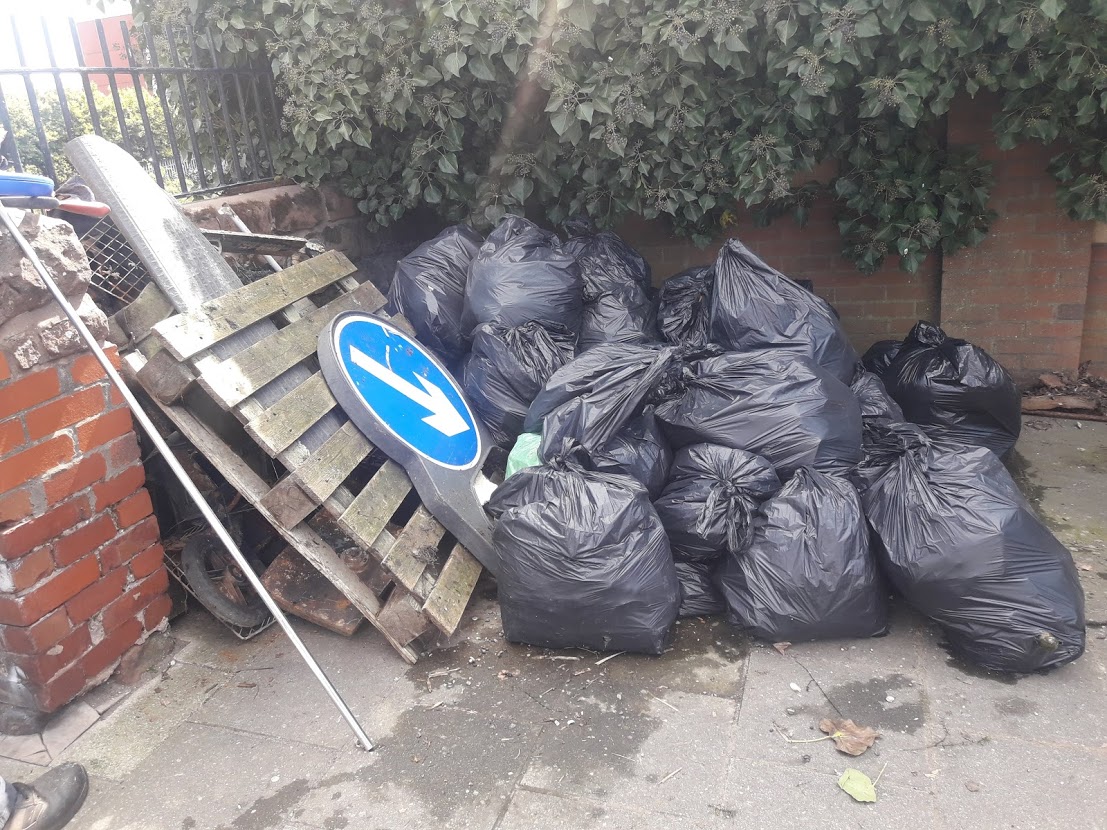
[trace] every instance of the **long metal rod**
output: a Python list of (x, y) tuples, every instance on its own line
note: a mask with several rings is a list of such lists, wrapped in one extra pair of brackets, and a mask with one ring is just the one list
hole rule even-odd
[(82, 337), (113, 384), (120, 392), (132, 413), (210, 526), (237, 564), (348, 724), (364, 749), (371, 751), (375, 747), (349, 708), (252, 569), (229, 533), (190, 478), (94, 337), (64, 295), (5, 209), (0, 206), (0, 220), (33, 266), (61, 308)]
[[(238, 230), (245, 233), (252, 233), (251, 229), (244, 222), (230, 206), (223, 206), (218, 209), (217, 213), (227, 216)], [(274, 257), (270, 255), (264, 255), (262, 258), (273, 272), (278, 272), (284, 270)]]

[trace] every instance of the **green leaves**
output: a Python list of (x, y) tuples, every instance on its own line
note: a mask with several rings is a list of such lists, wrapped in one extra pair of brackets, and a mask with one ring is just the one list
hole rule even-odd
[(865, 773), (853, 768), (847, 768), (838, 781), (838, 786), (856, 801), (860, 802), (873, 803), (877, 801), (876, 791), (873, 782)]
[[(720, 218), (739, 202), (754, 207), (759, 221), (808, 216), (818, 192), (834, 199), (846, 257), (868, 272), (890, 260), (911, 272), (935, 250), (952, 251), (981, 241), (990, 223), (991, 172), (972, 149), (942, 146), (943, 118), (957, 96), (990, 89), (1000, 104), (993, 131), (1001, 148), (1032, 140), (1067, 148), (1052, 167), (1060, 203), (1077, 219), (1107, 219), (1107, 19), (1097, 4), (1039, 0), (1010, 4), (971, 0), (852, 0), (848, 3), (717, 3), (698, 0), (555, 0), (559, 13), (551, 32), (540, 23), (542, 1), (413, 0), (399, 4), (378, 0), (204, 0), (196, 3), (189, 22), (214, 26), (220, 55), (239, 64), (251, 53), (265, 54), (272, 64), (285, 122), (278, 166), (286, 175), (312, 182), (330, 178), (352, 191), (373, 223), (389, 224), (423, 203), (442, 214), (487, 224), (524, 205), (560, 217), (585, 212), (608, 224), (629, 213), (670, 216), (676, 231), (705, 241), (718, 233)], [(809, 171), (832, 160), (839, 172), (830, 182), (799, 186)], [(158, 25), (159, 0), (135, 0), (136, 12)], [(504, 148), (501, 144), (509, 111), (514, 114)]]

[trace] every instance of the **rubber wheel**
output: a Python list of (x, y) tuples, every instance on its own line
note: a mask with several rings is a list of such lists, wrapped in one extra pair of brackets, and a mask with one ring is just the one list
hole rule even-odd
[(220, 542), (211, 533), (199, 533), (189, 538), (181, 552), (181, 567), (189, 586), (197, 598), (211, 614), (227, 624), (248, 629), (264, 624), (269, 619), (269, 611), (249, 583), (238, 565)]

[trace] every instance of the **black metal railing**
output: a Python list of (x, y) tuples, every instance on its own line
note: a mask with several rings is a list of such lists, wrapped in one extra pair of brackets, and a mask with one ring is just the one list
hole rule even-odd
[[(41, 33), (20, 27), (15, 16), (9, 19), (16, 66), (8, 65), (11, 56), (0, 55), (0, 166), (45, 175), (60, 184), (70, 172), (61, 148), (67, 140), (91, 132), (114, 141), (139, 160), (161, 186), (180, 195), (194, 195), (272, 179), (274, 142), (279, 139), (280, 114), (273, 91), (272, 74), (262, 54), (246, 66), (224, 66), (209, 34), (183, 28), (130, 27), (125, 20), (118, 21), (121, 38), (111, 47), (103, 19), (84, 24), (84, 40), (75, 19), (68, 20), (68, 32), (76, 58), (73, 66), (55, 50), (56, 24), (41, 18)], [(25, 48), (31, 35), (36, 39), (33, 50), (46, 55), (45, 65), (29, 65)], [(22, 78), (22, 95), (5, 97), (4, 79)], [(91, 46), (95, 59), (85, 61)]]

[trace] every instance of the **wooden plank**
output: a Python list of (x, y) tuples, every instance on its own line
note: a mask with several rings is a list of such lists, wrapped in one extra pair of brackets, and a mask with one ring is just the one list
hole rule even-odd
[[(445, 532), (441, 524), (421, 505), (414, 513), (383, 560), (382, 565), (393, 574), (394, 579), (408, 591), (417, 595), (419, 599), (425, 599), (430, 585), (420, 586), (423, 577), (429, 567), (438, 561), (437, 546)], [(420, 592), (417, 587), (425, 587)]]
[(160, 350), (151, 356), (139, 374), (140, 384), (152, 395), (165, 404), (175, 404), (189, 389), (196, 380), (188, 366), (178, 361), (166, 350)]
[[(155, 404), (174, 424), (185, 438), (191, 442), (216, 468), (230, 484), (250, 502), (281, 536), (336, 586), (386, 638), (406, 661), (414, 665), (419, 655), (404, 643), (400, 643), (378, 624), (378, 615), (382, 609), (380, 601), (361, 581), (348, 565), (309, 527), (303, 523), (290, 527), (278, 521), (261, 501), (270, 488), (245, 462), (185, 408), (163, 405), (155, 400)], [(133, 380), (144, 363), (143, 357), (135, 352), (123, 358), (129, 374)]]
[(174, 306), (157, 285), (152, 282), (146, 286), (135, 300), (113, 316), (122, 330), (135, 342), (140, 342), (150, 334), (152, 328), (158, 323), (175, 314)]
[(261, 501), (278, 522), (288, 526), (294, 526), (306, 518), (319, 507), (319, 503), (304, 491), (291, 476), (286, 476), (261, 497)]
[(319, 333), (323, 326), (339, 313), (347, 310), (375, 311), (384, 305), (385, 299), (369, 282), (359, 287), (357, 291), (342, 296), (229, 358), (221, 361), (217, 371), (203, 371), (198, 380), (225, 408), (232, 408), (304, 359), (317, 351)]
[(243, 329), (279, 311), (292, 303), (321, 289), (357, 270), (342, 253), (332, 251), (293, 266), (202, 304), (198, 309), (174, 316), (155, 325), (153, 330), (169, 351), (180, 360), (185, 360)]
[(284, 550), (266, 569), (261, 580), (279, 606), (286, 611), (344, 636), (351, 636), (365, 619), (361, 613), (333, 584), (291, 547)]
[(339, 526), (355, 540), (364, 546), (369, 547), (386, 525), (413, 487), (406, 474), (400, 466), (389, 459), (375, 474), (338, 519)]
[(357, 466), (373, 451), (373, 446), (352, 422), (348, 421), (301, 465), (291, 472), (302, 489), (320, 503), (328, 499)]
[(378, 623), (391, 640), (402, 643), (406, 647), (410, 643), (431, 629), (431, 625), (422, 612), (421, 605), (414, 597), (397, 587), (390, 596), (378, 619)]
[(479, 578), (482, 568), (479, 562), (461, 545), (456, 545), (453, 549), (434, 587), (423, 606), (422, 610), (435, 626), (448, 636), (454, 634), (462, 619), (467, 605)]
[(321, 374), (317, 372), (271, 407), (254, 416), (245, 422), (246, 431), (273, 457), (283, 452), (316, 422), (338, 405)]
[(224, 254), (240, 254), (258, 256), (289, 256), (300, 252), (310, 245), (317, 245), (302, 237), (283, 236), (237, 231), (228, 231), (217, 229), (207, 229), (202, 228), (201, 232), (205, 238), (214, 245)]

